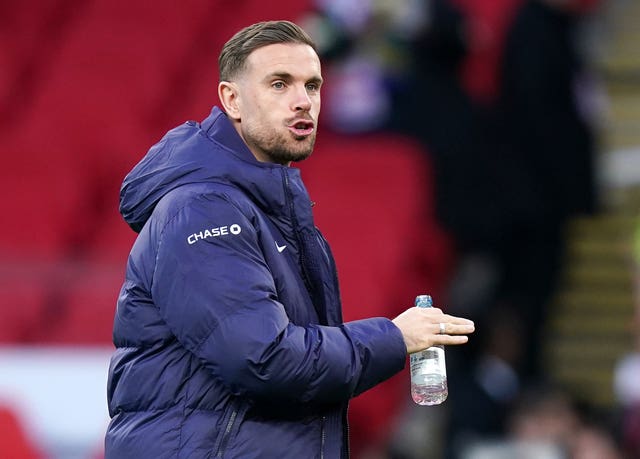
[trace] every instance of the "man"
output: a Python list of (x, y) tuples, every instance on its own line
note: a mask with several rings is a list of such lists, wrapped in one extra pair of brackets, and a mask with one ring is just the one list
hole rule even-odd
[[(378, 318), (342, 323), (335, 265), (327, 244), (314, 225), (310, 201), (297, 169), (288, 167), (291, 162), (305, 159), (312, 153), (320, 107), (321, 67), (313, 42), (299, 27), (285, 20), (255, 24), (238, 32), (224, 47), (219, 58), (220, 78), (218, 93), (223, 109), (217, 108), (201, 123), (189, 122), (170, 131), (126, 177), (121, 194), (121, 212), (131, 227), (140, 233), (132, 249), (114, 323), (115, 352), (109, 369), (108, 394), (111, 421), (106, 436), (106, 458), (181, 458), (185, 457), (266, 458), (339, 458), (348, 456), (346, 413), (348, 400), (402, 370), (408, 354), (436, 344), (463, 344), (474, 327), (471, 321), (442, 314), (441, 310), (411, 308), (393, 320)], [(447, 334), (438, 334), (442, 322)]]

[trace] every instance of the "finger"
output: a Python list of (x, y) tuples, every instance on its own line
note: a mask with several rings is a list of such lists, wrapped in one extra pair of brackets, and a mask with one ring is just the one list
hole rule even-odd
[(440, 335), (450, 335), (467, 334), (472, 333), (475, 329), (473, 322), (469, 321), (464, 322), (460, 323), (441, 322), (432, 324), (433, 333)]
[(473, 321), (468, 319), (456, 316), (449, 315), (447, 314), (443, 314), (443, 319), (447, 322), (455, 324), (469, 324), (473, 325), (474, 323)]
[(443, 345), (447, 346), (450, 345), (459, 345), (467, 343), (469, 339), (468, 336), (462, 335), (438, 335), (434, 340), (434, 344)]
[(443, 335), (460, 335), (472, 333), (475, 331), (475, 327), (473, 323), (465, 323), (461, 324), (451, 323), (443, 323), (437, 325), (437, 329), (436, 333)]

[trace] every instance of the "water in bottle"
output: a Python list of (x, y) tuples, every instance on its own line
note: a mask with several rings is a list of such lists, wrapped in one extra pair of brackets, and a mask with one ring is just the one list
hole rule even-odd
[[(434, 405), (442, 403), (447, 397), (448, 393), (446, 369), (444, 349), (443, 345), (436, 345), (427, 349), (410, 355), (411, 387), (411, 394), (414, 402), (420, 405)], [(428, 295), (418, 295), (415, 301), (415, 305), (419, 307), (432, 307), (432, 298)]]

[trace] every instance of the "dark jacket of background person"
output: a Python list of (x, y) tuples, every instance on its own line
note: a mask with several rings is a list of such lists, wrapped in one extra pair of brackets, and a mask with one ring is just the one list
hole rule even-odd
[(496, 199), (495, 180), (490, 180), (492, 168), (486, 152), (490, 152), (485, 115), (466, 91), (460, 76), (462, 67), (470, 51), (465, 32), (467, 20), (461, 9), (451, 0), (433, 0), (430, 4), (430, 21), (423, 31), (415, 36), (408, 45), (411, 52), (411, 70), (408, 75), (406, 86), (397, 92), (391, 127), (416, 137), (421, 143), (434, 165), (435, 178), (435, 201), (438, 220), (458, 244), (465, 247), (479, 240), (483, 241), (495, 234), (501, 221), (501, 210)]
[(505, 275), (499, 295), (501, 302), (513, 305), (519, 312), (522, 322), (527, 324), (524, 344), (523, 375), (539, 379), (543, 375), (540, 359), (541, 334), (547, 320), (548, 304), (556, 289), (565, 251), (565, 227), (570, 218), (595, 212), (597, 208), (597, 192), (594, 169), (595, 151), (596, 146), (592, 105), (596, 92), (590, 73), (581, 55), (578, 31), (582, 10), (554, 5), (550, 2), (530, 0), (524, 3), (515, 16), (506, 41), (502, 64), (500, 99), (498, 103), (498, 125), (501, 130), (498, 167), (502, 168), (503, 207), (510, 216), (501, 251)]
[(121, 193), (121, 211), (129, 225), (140, 233), (130, 255), (114, 324), (115, 351), (109, 370), (108, 395), (111, 420), (106, 437), (106, 458), (223, 457), (337, 458), (347, 456), (346, 411), (348, 400), (401, 370), (405, 364), (406, 347), (399, 329), (388, 319), (376, 318), (343, 323), (335, 267), (328, 245), (314, 225), (310, 201), (298, 169), (256, 161), (223, 112), (216, 107), (202, 125), (191, 121), (170, 131), (126, 177)]
[(581, 18), (579, 12), (550, 6), (540, 0), (525, 2), (516, 16), (506, 43), (502, 68), (501, 100), (499, 110), (511, 168), (504, 176), (512, 179), (508, 195), (514, 200), (509, 207), (514, 213), (521, 209), (530, 213), (521, 217), (528, 223), (540, 222), (542, 218), (556, 222), (575, 214), (592, 212), (596, 205), (594, 178), (594, 139), (593, 128), (590, 124), (589, 101), (593, 94), (591, 81), (578, 47), (576, 26)]

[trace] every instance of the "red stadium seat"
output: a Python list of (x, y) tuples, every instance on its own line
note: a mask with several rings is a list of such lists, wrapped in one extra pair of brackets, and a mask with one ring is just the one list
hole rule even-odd
[(124, 265), (95, 265), (89, 264), (85, 266), (81, 265), (76, 267), (76, 272), (71, 275), (63, 293), (63, 303), (58, 317), (50, 325), (42, 336), (42, 341), (51, 344), (74, 345), (110, 345), (112, 338), (113, 319), (118, 295), (124, 276)]
[(47, 315), (45, 310), (47, 294), (46, 289), (40, 281), (32, 279), (19, 281), (14, 278), (9, 279), (5, 277), (0, 282), (0, 344), (32, 343), (41, 332), (44, 320)]

